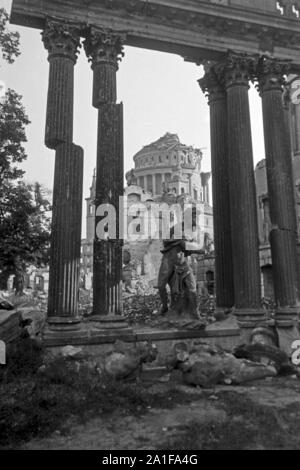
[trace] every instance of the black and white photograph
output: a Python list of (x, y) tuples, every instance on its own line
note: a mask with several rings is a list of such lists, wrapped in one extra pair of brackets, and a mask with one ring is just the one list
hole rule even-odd
[(300, 0), (0, 0), (0, 454), (10, 451), (31, 463), (37, 451), (68, 451), (80, 463), (133, 468), (143, 465), (198, 466), (204, 463), (202, 451), (244, 451), (300, 450)]

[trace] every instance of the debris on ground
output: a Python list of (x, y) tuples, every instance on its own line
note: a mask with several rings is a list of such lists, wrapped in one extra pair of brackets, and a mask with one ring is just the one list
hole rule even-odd
[(167, 315), (163, 317), (160, 313), (161, 309), (161, 300), (159, 296), (158, 289), (151, 284), (145, 277), (140, 277), (132, 282), (130, 289), (126, 287), (123, 290), (123, 313), (129, 324), (134, 326), (134, 324), (163, 329), (173, 328), (178, 329), (201, 329), (217, 321), (214, 315), (215, 309), (215, 300), (213, 296), (203, 297), (199, 297), (198, 301), (199, 305), (199, 319), (186, 318), (183, 314), (182, 316), (175, 314), (171, 309)]
[(19, 316), (20, 325), (23, 330), (27, 332), (28, 336), (33, 339), (38, 337), (42, 332), (46, 322), (46, 312), (39, 309), (40, 308), (29, 307), (25, 307), (17, 310), (19, 312), (20, 318)]
[(80, 288), (79, 291), (79, 314), (83, 316), (84, 317), (86, 317), (92, 314), (93, 310), (93, 296), (92, 291)]
[(296, 374), (296, 368), (292, 364), (288, 356), (285, 352), (274, 346), (257, 343), (252, 344), (241, 345), (236, 348), (233, 353), (236, 358), (241, 359), (246, 359), (250, 361), (263, 363), (274, 367), (279, 375), (292, 375)]
[(278, 373), (274, 365), (268, 365), (244, 359), (239, 359), (233, 355), (218, 348), (214, 348), (208, 345), (201, 345), (189, 351), (186, 343), (178, 343), (174, 349), (168, 360), (169, 367), (179, 369), (182, 373), (182, 378), (184, 383), (189, 385), (198, 386), (205, 388), (209, 388), (218, 384), (233, 385), (237, 385), (269, 377), (275, 377)]
[(0, 311), (2, 310), (11, 311), (15, 309), (13, 308), (15, 308), (13, 304), (4, 299), (0, 296)]
[(66, 359), (79, 360), (83, 359), (87, 356), (84, 353), (82, 348), (81, 347), (77, 347), (70, 345), (66, 345), (68, 346), (63, 347), (60, 352), (61, 352), (61, 356)]
[(136, 378), (141, 374), (142, 368), (142, 364), (153, 363), (157, 357), (158, 353), (157, 346), (150, 342), (144, 342), (137, 345), (133, 348), (120, 341), (117, 341), (114, 346), (114, 350), (108, 353), (104, 359), (103, 372), (117, 380), (126, 379), (132, 379)]

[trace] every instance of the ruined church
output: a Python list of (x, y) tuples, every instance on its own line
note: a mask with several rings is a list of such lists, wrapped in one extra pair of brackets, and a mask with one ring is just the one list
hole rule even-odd
[[(211, 244), (205, 257), (200, 259), (193, 257), (192, 262), (197, 279), (199, 292), (206, 292), (207, 288), (212, 293), (214, 274), (213, 243), (213, 211), (210, 200), (210, 183), (211, 173), (202, 171), (203, 154), (201, 150), (181, 143), (177, 134), (167, 133), (156, 141), (143, 147), (133, 158), (135, 167), (126, 174), (127, 185), (124, 191), (129, 207), (136, 203), (142, 203), (146, 205), (166, 203), (170, 206), (179, 202), (183, 202), (191, 204), (197, 204), (200, 209), (200, 226), (196, 228), (202, 235), (203, 242), (209, 240)], [(123, 251), (130, 253), (131, 260), (152, 285), (156, 285), (161, 258), (162, 239), (151, 239), (150, 232), (148, 238), (142, 237), (133, 240), (125, 240)], [(95, 192), (95, 174), (94, 174), (89, 196), (86, 200), (86, 209), (87, 213), (86, 224), (86, 238), (82, 244), (82, 262), (83, 270), (89, 287), (91, 281), (93, 266), (93, 246), (95, 227), (95, 208), (94, 204)]]

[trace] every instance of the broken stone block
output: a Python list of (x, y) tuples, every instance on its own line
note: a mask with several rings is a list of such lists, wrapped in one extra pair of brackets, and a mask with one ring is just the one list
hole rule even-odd
[(222, 363), (218, 359), (211, 356), (212, 357), (203, 357), (201, 361), (200, 359), (192, 365), (188, 363), (184, 363), (179, 367), (183, 372), (183, 380), (185, 384), (203, 387), (204, 388), (209, 388), (214, 386), (223, 381), (224, 377), (224, 372)]
[(10, 342), (20, 337), (22, 331), (19, 324), (19, 314), (16, 310), (10, 311), (4, 310), (0, 310), (0, 339), (6, 343)]
[(105, 359), (104, 366), (104, 370), (108, 375), (112, 376), (116, 379), (122, 379), (126, 378), (135, 373), (137, 373), (140, 366), (140, 359), (134, 355), (119, 353), (121, 352), (111, 352)]
[(274, 346), (258, 343), (243, 345), (239, 346), (235, 349), (233, 353), (236, 358), (241, 359), (246, 359), (253, 362), (264, 363), (264, 364), (274, 366), (277, 371), (278, 375), (291, 375), (295, 374), (295, 368), (292, 364), (288, 356), (285, 352)]
[(246, 360), (240, 360), (235, 358), (234, 356), (229, 355), (223, 359), (224, 371), (226, 379), (230, 379), (232, 384), (236, 384), (237, 385), (251, 381), (263, 379), (269, 377), (275, 377), (277, 374), (275, 367), (265, 365), (258, 363), (253, 362)]
[(18, 310), (20, 317), (20, 326), (25, 330), (26, 330), (30, 338), (36, 338), (42, 331), (45, 325), (46, 319), (46, 313), (38, 309), (35, 309), (31, 307), (23, 308)]
[(0, 297), (0, 310), (12, 311), (15, 308), (13, 304), (4, 299)]
[(67, 346), (66, 346), (61, 349), (61, 356), (67, 359), (71, 359), (78, 360), (86, 358), (81, 347), (75, 347), (74, 346), (69, 345)]
[(153, 362), (156, 358), (158, 353), (157, 348), (152, 342), (145, 342), (133, 347), (126, 344), (120, 341), (116, 341), (114, 350), (105, 356), (103, 371), (118, 380), (138, 376), (141, 372), (142, 363), (148, 363)]
[[(219, 384), (240, 384), (269, 377), (273, 377), (277, 375), (276, 369), (271, 366), (253, 362), (243, 359), (238, 359), (233, 355), (204, 344), (200, 345), (189, 352), (184, 343), (178, 343), (174, 348), (173, 354), (175, 355), (176, 360), (173, 359), (174, 368), (181, 370), (184, 383), (205, 388), (209, 388)], [(172, 363), (170, 359), (169, 366)]]

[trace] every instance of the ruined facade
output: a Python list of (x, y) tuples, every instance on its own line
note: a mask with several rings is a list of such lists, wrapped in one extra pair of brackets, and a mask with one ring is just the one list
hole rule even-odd
[(187, 194), (195, 200), (210, 205), (209, 187), (210, 173), (205, 173), (201, 172), (201, 164), (203, 156), (201, 150), (182, 144), (176, 134), (168, 133), (155, 142), (146, 146), (133, 157), (135, 168), (126, 174), (129, 184), (135, 184), (154, 196), (158, 196), (165, 192), (172, 192), (176, 195)]
[[(260, 250), (260, 263), (262, 275), (263, 296), (274, 299), (273, 266), (270, 242), (270, 233), (272, 230), (272, 224), (270, 210), (270, 203), (267, 176), (266, 160), (262, 160), (256, 165), (255, 172), (255, 176), (257, 195), (258, 219)], [(298, 238), (298, 254), (297, 258), (298, 262), (298, 266), (300, 266), (300, 247), (299, 243), (300, 237), (300, 98), (300, 93), (296, 93), (297, 87), (292, 85), (299, 81), (298, 76), (290, 76), (286, 88), (284, 98), (284, 104), (286, 115), (286, 122), (289, 130), (290, 138), (290, 155), (292, 166), (295, 203), (296, 222)]]
[[(199, 216), (198, 239), (203, 241), (208, 239), (213, 243), (213, 210), (210, 204), (210, 173), (201, 172), (203, 154), (200, 150), (182, 144), (176, 134), (166, 133), (163, 137), (151, 144), (146, 146), (133, 157), (135, 168), (126, 174), (127, 186), (123, 192), (127, 199), (129, 211), (134, 204), (141, 203), (146, 205), (150, 213), (151, 205), (166, 203), (170, 206), (182, 202), (197, 204), (200, 212)], [(146, 240), (143, 233), (137, 234), (134, 240), (124, 239), (124, 249), (130, 252), (133, 263), (139, 266), (141, 274), (146, 276), (148, 281), (156, 285), (161, 258), (162, 241), (161, 236), (154, 237), (159, 223), (159, 218), (152, 220), (152, 228)], [(88, 279), (93, 271), (93, 244), (95, 228), (95, 184), (96, 176), (94, 172), (89, 198), (86, 199), (86, 239), (82, 241), (82, 265), (84, 274)], [(199, 290), (205, 290), (209, 281), (210, 291), (214, 280), (214, 260), (212, 256), (207, 256), (205, 260), (194, 256), (192, 261), (195, 273), (197, 277)], [(134, 219), (134, 214), (128, 218), (128, 224)]]
[[(60, 0), (13, 0), (11, 23), (40, 29), (49, 60), (49, 80), (45, 140), (47, 147), (55, 151), (55, 167), (53, 202), (53, 227), (49, 285), (48, 326), (53, 338), (69, 340), (71, 325), (86, 342), (93, 341), (81, 321), (78, 310), (78, 289), (81, 235), (81, 201), (83, 150), (73, 142), (74, 70), (82, 39), (87, 57), (91, 64), (94, 79), (92, 105), (98, 110), (98, 127), (95, 205), (112, 204), (118, 209), (119, 198), (123, 193), (123, 106), (117, 102), (116, 86), (119, 63), (124, 57), (124, 46), (140, 47), (176, 54), (193, 63), (204, 67), (205, 74), (199, 81), (202, 91), (207, 96), (210, 109), (214, 222), (214, 232), (217, 306), (223, 310), (234, 306), (241, 334), (248, 340), (254, 327), (269, 325), (265, 310), (261, 306), (261, 282), (256, 195), (248, 92), (250, 82), (256, 83), (261, 99), (263, 113), (268, 189), (272, 230), (270, 234), (276, 307), (275, 322), (281, 347), (291, 348), (292, 338), (299, 339), (300, 305), (297, 254), (297, 230), (289, 132), (283, 100), (287, 74), (300, 74), (300, 0), (175, 0), (171, 2), (163, 0), (93, 0), (86, 2), (71, 0), (64, 2)], [(93, 307), (94, 321), (99, 322), (105, 332), (125, 327), (122, 315), (122, 239), (118, 237), (102, 240), (95, 233), (93, 268)], [(96, 223), (104, 217), (96, 213)]]

